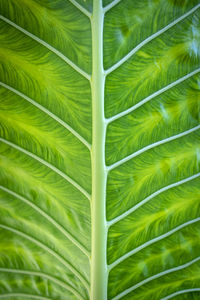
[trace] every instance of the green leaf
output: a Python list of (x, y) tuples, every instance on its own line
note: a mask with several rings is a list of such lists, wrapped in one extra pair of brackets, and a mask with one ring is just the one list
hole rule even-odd
[(85, 0), (0, 0), (0, 144), (0, 299), (101, 300), (137, 300), (200, 299), (200, 225), (200, 6), (199, 0)]

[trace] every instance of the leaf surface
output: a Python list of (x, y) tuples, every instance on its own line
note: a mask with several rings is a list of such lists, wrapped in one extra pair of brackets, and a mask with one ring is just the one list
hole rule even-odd
[[(80, 299), (84, 300), (151, 299), (155, 300), (180, 299), (199, 299), (200, 291), (199, 223), (200, 219), (200, 24), (200, 0), (181, 1), (175, 0), (120, 0), (103, 0), (100, 12), (96, 11), (101, 0), (51, 0), (0, 0), (0, 144), (0, 299)], [(101, 201), (105, 204), (103, 213), (94, 209), (97, 199), (95, 195), (98, 183), (95, 179), (94, 166), (99, 161), (95, 157), (96, 146), (100, 148), (103, 144), (103, 180), (106, 184)], [(95, 240), (92, 234), (98, 225), (94, 217), (102, 213), (104, 226), (102, 234), (105, 238), (105, 245), (100, 245), (99, 256), (94, 257)], [(102, 257), (106, 257), (103, 280), (94, 284), (94, 262), (101, 261)], [(104, 117), (103, 125), (95, 123), (95, 117), (102, 112), (95, 111), (98, 98), (102, 103)], [(102, 42), (100, 64), (96, 70), (94, 60), (98, 55), (94, 46), (98, 42)], [(97, 295), (98, 299), (93, 299), (93, 289), (105, 285), (106, 297)], [(95, 34), (98, 15), (104, 22), (99, 36)], [(95, 83), (96, 78), (102, 83), (103, 95)], [(103, 140), (97, 136), (98, 129)]]

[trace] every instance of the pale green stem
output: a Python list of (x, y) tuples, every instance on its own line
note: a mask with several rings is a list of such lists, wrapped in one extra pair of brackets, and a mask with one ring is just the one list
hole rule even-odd
[(92, 189), (92, 247), (91, 270), (91, 300), (107, 300), (107, 263), (106, 259), (107, 237), (106, 214), (106, 181), (107, 175), (105, 163), (105, 142), (106, 126), (104, 114), (104, 84), (105, 78), (103, 66), (103, 21), (104, 15), (101, 0), (93, 0), (93, 13), (91, 18), (92, 30), (92, 41), (93, 53), (92, 51), (93, 66), (91, 82), (92, 92), (92, 104), (93, 110), (92, 114), (93, 122), (92, 158), (92, 172), (93, 176)]

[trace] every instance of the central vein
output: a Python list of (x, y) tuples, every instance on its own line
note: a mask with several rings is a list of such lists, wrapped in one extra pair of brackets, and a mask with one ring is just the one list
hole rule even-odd
[(92, 247), (91, 270), (91, 300), (107, 300), (107, 265), (106, 258), (107, 238), (106, 215), (106, 181), (107, 175), (105, 165), (105, 143), (106, 127), (104, 113), (104, 86), (105, 78), (103, 66), (103, 21), (104, 15), (102, 5), (102, 0), (93, 0), (93, 13), (91, 18), (92, 34), (92, 59), (93, 63), (91, 83), (92, 95), (92, 119), (93, 125), (92, 148), (92, 202), (91, 206), (92, 224)]

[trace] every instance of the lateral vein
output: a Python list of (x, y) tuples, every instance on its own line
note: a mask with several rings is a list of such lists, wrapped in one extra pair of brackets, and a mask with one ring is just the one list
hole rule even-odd
[(77, 299), (84, 300), (84, 299), (75, 289), (65, 282), (58, 279), (50, 275), (44, 273), (40, 271), (32, 271), (19, 269), (1, 268), (0, 269), (1, 273), (2, 272), (18, 274), (33, 276), (37, 276), (45, 278), (57, 284), (63, 288), (70, 291), (71, 292), (79, 298)]
[(120, 299), (124, 296), (128, 294), (134, 290), (135, 290), (145, 284), (153, 280), (176, 271), (182, 270), (190, 266), (196, 262), (198, 262), (200, 259), (200, 257), (198, 257), (190, 261), (189, 262), (177, 267), (172, 268), (159, 273), (148, 278), (129, 288), (125, 290), (110, 300), (116, 300)]
[(7, 188), (3, 186), (0, 186), (0, 189), (13, 196), (22, 201), (31, 207), (36, 211), (42, 216), (47, 219), (50, 223), (51, 224), (55, 227), (68, 239), (78, 248), (89, 258), (90, 256), (89, 252), (86, 250), (84, 246), (80, 244), (80, 242), (76, 239), (62, 226), (53, 218), (50, 216), (44, 211), (39, 207), (33, 203), (29, 200), (23, 197), (10, 189)]
[(48, 49), (59, 57), (69, 65), (76, 71), (88, 80), (90, 81), (91, 80), (91, 76), (79, 67), (68, 58), (59, 51), (52, 46), (50, 45), (46, 42), (28, 31), (5, 17), (1, 15), (0, 14), (0, 19), (1, 19), (7, 23), (23, 33), (36, 41)]
[(30, 236), (19, 230), (9, 226), (2, 224), (0, 224), (0, 228), (4, 229), (22, 237), (28, 240), (39, 247), (44, 250), (48, 253), (54, 257), (64, 266), (74, 274), (83, 284), (88, 291), (89, 289), (88, 283), (86, 280), (76, 269), (61, 256), (58, 253), (51, 249), (47, 246), (36, 239)]
[(108, 75), (119, 67), (125, 62), (134, 54), (139, 50), (145, 45), (160, 35), (165, 32), (169, 29), (176, 25), (176, 24), (180, 22), (193, 13), (200, 7), (200, 4), (198, 4), (186, 13), (169, 24), (160, 30), (150, 36), (143, 41), (134, 48), (126, 55), (124, 57), (111, 67), (109, 69), (105, 70), (105, 74)]
[(91, 19), (91, 13), (76, 1), (74, 0), (68, 0), (77, 8), (85, 15), (90, 19)]
[(176, 187), (180, 185), (190, 181), (199, 177), (200, 175), (200, 173), (198, 173), (196, 174), (179, 181), (164, 187), (158, 190), (146, 198), (141, 201), (137, 204), (128, 210), (124, 213), (113, 219), (109, 221), (107, 221), (107, 225), (108, 227), (112, 226), (116, 223), (120, 221), (125, 218), (133, 212), (135, 211), (149, 201), (158, 195), (174, 187)]
[(107, 166), (107, 170), (110, 171), (121, 165), (135, 157), (147, 151), (148, 150), (152, 149), (160, 145), (164, 144), (182, 137), (191, 133), (199, 129), (200, 129), (200, 125), (197, 126), (192, 128), (176, 135), (174, 135), (170, 137), (159, 141), (151, 144), (139, 150), (124, 158), (109, 166)]
[(33, 299), (44, 300), (54, 300), (51, 298), (38, 295), (29, 294), (23, 293), (9, 293), (7, 294), (1, 294), (0, 297), (1, 299), (5, 298), (16, 297), (28, 297)]
[(67, 175), (43, 159), (34, 154), (15, 144), (3, 138), (0, 138), (0, 141), (4, 143), (29, 156), (36, 160), (50, 169), (59, 175), (71, 184), (83, 194), (85, 195), (88, 200), (90, 200), (91, 197), (86, 190), (77, 183)]
[(200, 288), (193, 288), (191, 289), (187, 289), (178, 291), (169, 295), (165, 297), (160, 299), (161, 300), (167, 300), (172, 298), (178, 295), (184, 294), (185, 293), (196, 292), (200, 292)]
[(112, 264), (108, 265), (109, 272), (111, 270), (119, 264), (128, 258), (136, 253), (137, 253), (148, 246), (153, 244), (161, 240), (186, 227), (192, 224), (200, 221), (200, 217), (198, 218), (196, 218), (182, 224), (167, 232), (166, 233), (159, 236), (146, 242), (138, 247), (130, 251), (113, 262)]
[(126, 110), (119, 113), (107, 119), (106, 120), (107, 124), (108, 124), (130, 113), (143, 105), (152, 99), (168, 90), (172, 88), (200, 72), (200, 68), (197, 69), (173, 82), (161, 89), (150, 95), (139, 102)]
[(123, 0), (115, 0), (111, 2), (111, 3), (104, 7), (103, 12), (104, 10), (104, 13), (108, 12), (108, 11), (118, 4), (118, 3), (122, 1)]
[(42, 111), (50, 117), (56, 121), (66, 129), (69, 131), (77, 138), (91, 151), (91, 146), (81, 135), (65, 122), (54, 114), (54, 113), (51, 112), (46, 108), (29, 97), (19, 91), (8, 85), (2, 82), (0, 82), (0, 86), (2, 86), (5, 88), (18, 95)]

